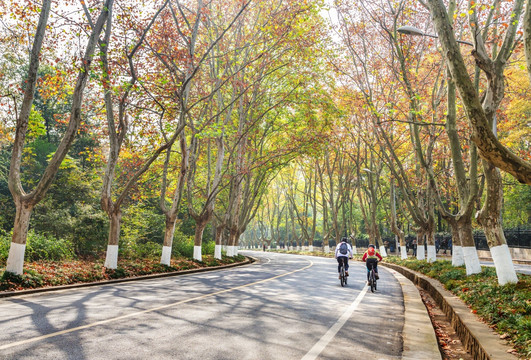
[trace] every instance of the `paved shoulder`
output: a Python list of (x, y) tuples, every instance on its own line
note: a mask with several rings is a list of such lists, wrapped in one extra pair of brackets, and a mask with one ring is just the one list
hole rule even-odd
[(388, 269), (394, 276), (401, 285), (404, 298), (405, 316), (403, 332), (403, 349), (402, 358), (414, 360), (419, 359), (441, 359), (441, 355), (438, 346), (436, 335), (432, 325), (431, 320), (417, 288), (411, 281), (393, 269)]

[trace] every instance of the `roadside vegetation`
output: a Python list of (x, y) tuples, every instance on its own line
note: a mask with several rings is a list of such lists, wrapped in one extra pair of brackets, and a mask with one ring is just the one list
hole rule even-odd
[[(193, 260), (193, 240), (189, 238), (182, 238), (174, 244), (172, 258), (170, 266), (160, 264), (161, 248), (160, 244), (153, 243), (137, 244), (133, 245), (135, 251), (127, 251), (128, 247), (123, 247), (123, 256), (121, 256), (116, 269), (108, 269), (104, 267), (104, 257), (91, 255), (83, 256), (77, 256), (73, 250), (73, 244), (66, 240), (59, 241), (51, 237), (40, 235), (30, 232), (26, 254), (26, 261), (23, 274), (18, 275), (8, 272), (0, 271), (0, 291), (11, 291), (93, 282), (194, 269), (224, 265), (244, 261), (245, 257), (241, 255), (219, 259), (214, 259), (214, 242), (204, 243), (202, 261)], [(0, 235), (0, 261), (5, 261), (8, 254), (10, 237)]]
[(406, 267), (440, 281), (446, 289), (450, 291), (461, 299), (470, 307), (472, 312), (477, 315), (504, 339), (510, 342), (519, 355), (527, 359), (531, 358), (531, 276), (518, 274), (518, 283), (499, 286), (495, 268), (489, 267), (482, 267), (482, 272), (466, 277), (466, 270), (464, 266), (453, 267), (451, 261), (441, 260), (431, 263), (414, 259), (402, 260), (397, 257), (388, 257), (384, 261)]

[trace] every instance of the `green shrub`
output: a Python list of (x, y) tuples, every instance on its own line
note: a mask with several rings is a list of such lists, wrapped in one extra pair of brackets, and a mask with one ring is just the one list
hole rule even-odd
[[(69, 260), (74, 258), (74, 248), (71, 241), (63, 239), (57, 239), (49, 235), (35, 233), (33, 230), (29, 230), (27, 240), (25, 254), (25, 261), (31, 261), (46, 260), (50, 261)], [(12, 234), (0, 234), (0, 261), (6, 261), (9, 254), (9, 250), (11, 243), (11, 238)]]
[(144, 202), (142, 201), (135, 204), (133, 204), (124, 210), (123, 217), (124, 221), (121, 230), (123, 239), (129, 242), (140, 243), (154, 242), (162, 245), (164, 239), (165, 217), (156, 203), (155, 207), (148, 201)]
[(92, 205), (88, 204), (76, 206), (75, 226), (71, 234), (73, 241), (76, 254), (83, 256), (93, 256), (101, 253), (106, 250), (107, 240), (108, 242), (109, 221), (107, 216), (104, 212), (95, 210)]
[(9, 249), (11, 240), (11, 237), (4, 231), (0, 229), (0, 262), (2, 262), (6, 261), (9, 253)]
[(25, 256), (25, 261), (30, 261), (47, 260), (51, 261), (68, 260), (74, 258), (74, 247), (72, 242), (64, 239), (57, 239), (49, 235), (42, 234), (38, 234), (30, 230), (28, 233)]
[(154, 242), (148, 242), (146, 243), (138, 243), (133, 246), (133, 253), (136, 258), (160, 258), (162, 253), (162, 245)]
[(437, 278), (437, 274), (439, 274), (439, 280), (444, 284), (445, 284), (451, 280), (458, 280), (462, 279), (466, 277), (466, 270), (463, 268), (456, 268), (445, 272), (432, 274), (428, 274), (432, 277), (433, 277)]
[(213, 241), (202, 242), (202, 255), (214, 255), (215, 249), (215, 242)]
[(33, 270), (25, 269), (23, 274), (19, 275), (9, 272), (4, 272), (0, 277), (0, 290), (6, 290), (10, 288), (14, 285), (18, 287), (27, 288), (34, 288), (38, 287), (43, 286), (43, 275), (39, 274)]
[(193, 254), (194, 244), (193, 237), (187, 237), (181, 233), (179, 233), (179, 237), (174, 237), (173, 245), (172, 254), (177, 257), (181, 257), (192, 258)]
[(119, 267), (116, 269), (107, 269), (106, 272), (109, 276), (109, 278), (114, 279), (124, 278), (130, 276), (129, 272), (123, 268)]

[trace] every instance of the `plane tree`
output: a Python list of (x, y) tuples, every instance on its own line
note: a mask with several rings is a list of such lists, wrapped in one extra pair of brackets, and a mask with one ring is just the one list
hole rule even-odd
[(6, 271), (21, 275), (23, 269), (25, 248), (31, 214), (35, 206), (43, 199), (51, 185), (76, 136), (82, 119), (81, 110), (84, 92), (91, 73), (91, 69), (94, 54), (98, 40), (114, 3), (113, 0), (108, 0), (101, 3), (96, 3), (94, 25), (88, 32), (87, 37), (80, 40), (85, 44), (82, 50), (82, 56), (77, 63), (77, 75), (76, 84), (72, 96), (72, 103), (67, 128), (56, 150), (35, 187), (30, 191), (24, 188), (21, 179), (21, 165), (28, 125), (34, 100), (34, 95), (38, 77), (39, 67), (43, 53), (43, 44), (48, 40), (45, 36), (48, 29), (53, 28), (54, 24), (49, 22), (49, 17), (52, 7), (52, 0), (43, 0), (42, 5), (32, 7), (30, 16), (34, 16), (39, 19), (35, 28), (31, 33), (33, 34), (27, 75), (25, 81), (24, 95), (17, 114), (17, 121), (8, 180), (9, 188), (16, 206), (16, 212), (11, 245), (6, 267)]

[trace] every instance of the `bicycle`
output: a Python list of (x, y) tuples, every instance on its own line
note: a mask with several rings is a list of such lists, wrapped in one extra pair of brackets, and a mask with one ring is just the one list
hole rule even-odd
[(347, 286), (347, 277), (345, 268), (345, 264), (343, 262), (340, 267), (340, 283), (343, 288), (346, 284)]
[(374, 264), (371, 264), (371, 269), (369, 272), (369, 284), (372, 292), (374, 293), (374, 292), (377, 288), (376, 282), (377, 284), (376, 274), (374, 270)]

